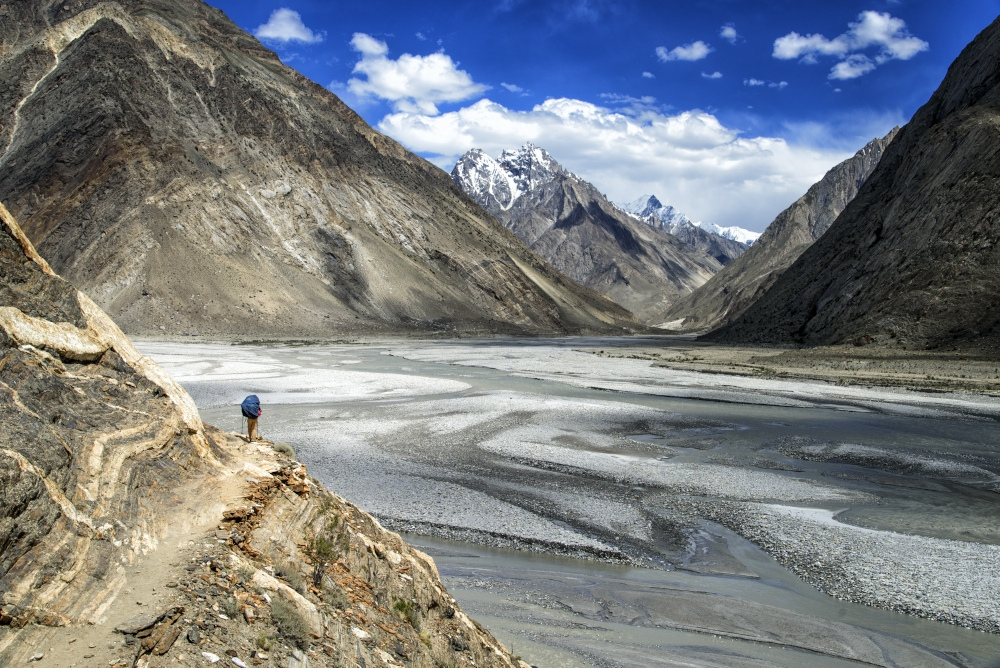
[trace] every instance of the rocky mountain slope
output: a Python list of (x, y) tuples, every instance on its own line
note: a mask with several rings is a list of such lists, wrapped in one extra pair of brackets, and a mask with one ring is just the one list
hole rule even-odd
[(114, 323), (88, 298), (53, 273), (4, 207), (0, 207), (0, 437), (0, 665), (89, 665), (145, 667), (213, 656), (294, 668), (343, 665), (348, 659), (391, 666), (434, 666), (460, 663), (511, 668), (519, 664), (500, 644), (461, 611), (442, 586), (432, 560), (381, 528), (374, 519), (314, 483), (302, 468), (265, 445), (250, 443), (202, 424), (191, 397), (151, 361), (141, 356)]
[(520, 149), (504, 151), (496, 161), (479, 149), (466, 153), (453, 168), (452, 177), (463, 190), (558, 270), (584, 285), (604, 294), (631, 311), (643, 322), (660, 322), (661, 315), (673, 301), (704, 283), (722, 267), (716, 259), (673, 236), (639, 221), (612, 204), (592, 185), (566, 170), (543, 149), (528, 144)]
[(769, 289), (782, 274), (808, 248), (826, 232), (872, 173), (898, 129), (894, 129), (884, 137), (872, 140), (852, 157), (833, 168), (802, 197), (776, 217), (750, 249), (697, 290), (677, 301), (664, 316), (668, 327), (673, 330), (703, 332), (728, 324), (737, 318)]
[(995, 187), (1000, 173), (1000, 28), (999, 19), (977, 36), (954, 61), (939, 88), (890, 144), (876, 170), (826, 234), (806, 251), (753, 307), (714, 337), (726, 341), (800, 342), (807, 344), (894, 342), (907, 346), (984, 345), (995, 354), (1000, 316), (995, 306), (1000, 287), (1000, 191)]
[(90, 295), (129, 332), (242, 336), (323, 336), (350, 332), (437, 331), (536, 333), (621, 330), (633, 321), (623, 309), (557, 274), (462, 193), (443, 172), (375, 131), (334, 95), (281, 64), (277, 56), (201, 0), (17, 1), (0, 9), (0, 194), (40, 252), (63, 275)]
[(721, 228), (713, 224), (706, 225), (693, 221), (670, 205), (664, 205), (653, 195), (645, 195), (630, 203), (618, 205), (621, 209), (654, 227), (658, 228), (707, 253), (725, 266), (745, 252), (749, 246), (759, 235), (744, 229), (736, 227)]

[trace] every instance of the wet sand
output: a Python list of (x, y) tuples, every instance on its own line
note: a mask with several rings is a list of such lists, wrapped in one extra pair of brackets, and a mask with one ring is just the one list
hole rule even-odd
[[(227, 429), (240, 427), (235, 404), (251, 391), (264, 399), (263, 434), (290, 443), (315, 477), (400, 531), (476, 544), (474, 578), (444, 552), (437, 559), (450, 588), (503, 638), (525, 643), (524, 658), (540, 665), (954, 665), (985, 666), (1000, 655), (998, 636), (888, 611), (894, 609), (990, 630), (1000, 617), (1000, 521), (996, 514), (1000, 460), (993, 435), (1000, 404), (990, 396), (842, 386), (807, 381), (712, 374), (656, 367), (651, 361), (610, 354), (635, 340), (581, 340), (519, 342), (393, 343), (371, 346), (258, 347), (144, 342), (140, 345), (191, 391), (207, 420)], [(574, 578), (586, 576), (571, 598), (558, 578), (535, 580), (531, 570), (554, 559)], [(863, 634), (883, 652), (847, 655), (842, 647), (864, 647), (852, 634)], [(560, 602), (525, 610), (524, 588)], [(824, 548), (837, 542), (866, 547), (855, 555)], [(555, 609), (561, 617), (558, 628), (592, 629), (568, 634), (548, 628)], [(518, 601), (508, 600), (509, 578), (517, 580)], [(621, 581), (642, 581), (626, 597)], [(887, 609), (881, 610), (834, 598), (823, 592)], [(667, 588), (645, 578), (669, 578)]]

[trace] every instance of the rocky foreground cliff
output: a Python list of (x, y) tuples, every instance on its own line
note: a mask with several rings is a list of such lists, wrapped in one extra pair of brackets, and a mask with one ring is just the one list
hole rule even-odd
[(996, 302), (1000, 289), (1000, 195), (996, 186), (1000, 171), (1000, 26), (999, 19), (977, 36), (954, 61), (939, 88), (889, 145), (874, 172), (829, 230), (783, 274), (773, 287), (737, 320), (711, 336), (718, 341), (824, 344), (850, 342), (860, 345), (873, 342), (910, 348), (972, 346), (996, 356), (1000, 325)]
[(198, 0), (11, 0), (0, 6), (0, 195), (42, 255), (61, 275), (88, 294), (128, 332), (236, 336), (316, 336), (378, 332), (552, 334), (587, 331), (620, 331), (636, 323), (624, 309), (554, 271), (457, 188), (447, 174), (371, 128), (333, 94), (298, 74), (217, 10)]
[(518, 661), (458, 607), (442, 586), (432, 560), (380, 527), (374, 519), (312, 481), (301, 466), (265, 444), (251, 443), (202, 424), (191, 398), (156, 365), (139, 354), (113, 322), (88, 298), (57, 276), (39, 256), (7, 210), (0, 206), (0, 404), (0, 636), (0, 665), (22, 665), (33, 660), (44, 666), (130, 666), (203, 665), (220, 660), (235, 666), (262, 665), (287, 667), (361, 665), (414, 666), (464, 665), (517, 667)]
[(750, 249), (696, 290), (675, 302), (665, 315), (666, 327), (674, 331), (705, 332), (725, 325), (735, 320), (769, 289), (785, 271), (818, 239), (826, 232), (872, 173), (899, 128), (880, 138), (873, 139), (852, 157), (831, 169), (799, 199), (776, 217)]

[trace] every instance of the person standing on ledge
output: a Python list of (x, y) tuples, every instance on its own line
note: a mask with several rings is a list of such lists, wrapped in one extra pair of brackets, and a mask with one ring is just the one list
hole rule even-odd
[(262, 412), (259, 399), (256, 395), (250, 395), (245, 398), (241, 404), (241, 409), (243, 416), (247, 419), (248, 443), (260, 439), (257, 435), (257, 429), (258, 419)]

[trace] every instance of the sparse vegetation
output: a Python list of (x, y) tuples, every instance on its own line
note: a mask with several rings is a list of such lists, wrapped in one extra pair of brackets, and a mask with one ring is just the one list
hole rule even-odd
[(240, 605), (234, 598), (230, 597), (223, 600), (222, 608), (224, 613), (231, 619), (237, 619), (240, 613)]
[(272, 634), (265, 632), (258, 633), (256, 640), (256, 644), (258, 648), (265, 651), (269, 651), (274, 647), (275, 639)]
[(275, 597), (271, 605), (271, 616), (283, 636), (294, 643), (300, 648), (305, 649), (309, 642), (309, 634), (308, 625), (294, 605), (279, 597)]
[(305, 579), (294, 564), (288, 561), (282, 561), (275, 564), (275, 574), (283, 579), (295, 590), (301, 594), (305, 595), (307, 591), (307, 583)]
[(279, 442), (274, 444), (273, 448), (275, 451), (285, 455), (291, 459), (295, 459), (295, 452), (293, 448), (286, 442)]
[[(328, 565), (339, 555), (347, 550), (349, 543), (349, 536), (345, 524), (339, 514), (328, 518), (323, 528), (319, 531), (307, 534), (306, 544), (303, 551), (312, 563), (312, 583), (318, 588), (322, 586), (324, 573)], [(321, 515), (325, 515), (329, 510), (331, 506), (323, 506), (321, 510)]]
[(417, 607), (411, 600), (403, 599), (396, 599), (393, 608), (393, 613), (400, 619), (409, 623), (415, 630), (420, 631), (420, 619), (418, 614)]

